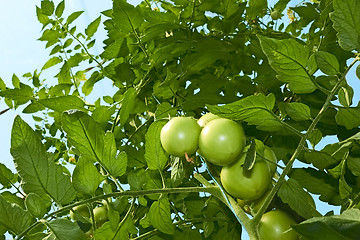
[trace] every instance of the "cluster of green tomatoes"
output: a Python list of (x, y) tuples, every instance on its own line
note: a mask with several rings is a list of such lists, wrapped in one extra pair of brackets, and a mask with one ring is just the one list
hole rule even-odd
[[(256, 213), (259, 209), (272, 187), (272, 179), (276, 173), (277, 165), (277, 159), (275, 154), (270, 147), (266, 146), (260, 140), (255, 140), (255, 161), (250, 169), (244, 169), (244, 165), (247, 153), (250, 149), (250, 145), (246, 146), (246, 137), (242, 126), (232, 120), (219, 117), (211, 113), (207, 113), (198, 120), (190, 117), (174, 117), (165, 124), (161, 131), (160, 137), (161, 143), (165, 151), (170, 155), (188, 158), (197, 153), (203, 157), (207, 162), (221, 167), (220, 176), (221, 185), (229, 194), (236, 198), (241, 207), (250, 206), (249, 213)], [(266, 240), (278, 239), (295, 240), (300, 238), (289, 226), (296, 223), (288, 214), (281, 210), (273, 210), (263, 214), (259, 228), (259, 232), (261, 239)]]

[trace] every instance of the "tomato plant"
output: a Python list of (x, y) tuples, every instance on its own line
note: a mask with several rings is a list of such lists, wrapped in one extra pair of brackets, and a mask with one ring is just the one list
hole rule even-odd
[(260, 221), (259, 230), (260, 239), (265, 240), (299, 240), (299, 235), (293, 230), (289, 227), (297, 223), (286, 213), (280, 210), (273, 210), (268, 212), (263, 215)]
[(199, 151), (202, 156), (208, 161), (216, 165), (223, 166), (227, 165), (233, 162), (238, 159), (243, 150), (245, 145), (246, 139), (244, 132), (241, 126), (235, 122), (228, 119), (221, 118), (219, 119), (215, 119), (206, 124), (202, 130), (199, 137)]
[(245, 170), (242, 165), (244, 162), (245, 154), (243, 154), (241, 158), (237, 161), (229, 165), (222, 167), (220, 175), (221, 182), (225, 190), (234, 197), (239, 198), (246, 201), (250, 201), (255, 200), (261, 197), (265, 192), (267, 190), (271, 180), (272, 175), (271, 174), (268, 165), (265, 161), (256, 161), (251, 170)]
[(182, 156), (186, 153), (190, 155), (194, 154), (198, 148), (198, 140), (201, 129), (197, 123), (195, 119), (188, 117), (175, 117), (170, 120), (162, 129), (160, 139), (161, 137), (161, 143), (166, 152), (172, 155), (177, 156)]

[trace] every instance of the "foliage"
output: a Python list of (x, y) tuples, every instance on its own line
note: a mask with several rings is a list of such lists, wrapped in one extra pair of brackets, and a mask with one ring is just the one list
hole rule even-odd
[[(303, 1), (296, 5), (288, 0), (279, 0), (272, 6), (265, 0), (242, 1), (238, 0), (146, 0), (136, 7), (123, 0), (114, 0), (112, 9), (103, 12), (84, 29), (79, 31), (75, 24), (82, 11), (64, 17), (65, 0), (57, 4), (50, 0), (42, 0), (35, 10), (42, 27), (40, 39), (50, 51), (49, 59), (40, 70), (25, 74), (20, 78), (13, 74), (12, 86), (6, 86), (0, 78), (0, 96), (10, 109), (24, 109), (14, 120), (11, 137), (11, 151), (18, 173), (13, 173), (4, 165), (0, 163), (0, 238), (4, 240), (5, 232), (19, 239), (127, 239), (241, 239), (242, 225), (252, 239), (259, 239), (257, 229), (261, 217), (268, 208), (282, 209), (292, 216), (298, 224), (293, 226), (294, 230), (308, 239), (355, 239), (359, 236), (360, 202), (360, 104), (353, 104), (354, 89), (346, 83), (346, 75), (360, 58), (360, 0), (329, 0)], [(200, 155), (194, 155), (192, 160), (168, 155), (160, 145), (160, 130), (169, 118), (182, 115), (199, 118), (207, 112), (236, 121), (242, 125), (249, 143), (254, 139), (260, 140), (272, 149), (283, 164), (278, 166), (276, 183), (259, 209), (251, 218), (219, 184), (219, 167), (204, 162)], [(107, 207), (109, 220), (98, 229), (93, 225), (94, 215), (70, 221), (70, 209), (84, 203), (91, 209), (103, 206)], [(322, 202), (341, 207), (341, 215), (335, 215), (330, 211), (324, 216), (318, 213), (311, 194), (319, 195)], [(112, 81), (114, 94), (101, 96), (93, 102), (88, 102), (89, 94), (105, 81)], [(107, 31), (103, 52), (98, 55), (92, 54), (92, 47), (97, 43), (94, 36), (100, 26)], [(339, 140), (319, 150), (316, 146), (323, 138), (334, 134)], [(55, 84), (42, 77), (43, 71), (55, 70)], [(21, 118), (22, 114), (32, 114), (36, 124), (32, 127)], [(270, 14), (275, 11), (286, 14), (272, 19)], [(294, 161), (301, 161), (305, 167), (293, 167)]]

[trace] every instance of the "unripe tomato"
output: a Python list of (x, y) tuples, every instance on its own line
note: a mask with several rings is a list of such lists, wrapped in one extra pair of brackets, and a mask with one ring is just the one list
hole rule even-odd
[(95, 224), (96, 228), (98, 228), (102, 226), (107, 220), (108, 222), (108, 217), (107, 208), (104, 206), (100, 206), (102, 207), (97, 207), (93, 209), (94, 218), (95, 220)]
[(299, 235), (295, 231), (291, 229), (290, 225), (296, 224), (295, 220), (292, 219), (287, 213), (280, 210), (273, 210), (268, 212), (263, 215), (260, 221), (259, 227), (259, 231), (260, 239), (265, 240), (299, 240)]
[(280, 19), (282, 15), (280, 11), (276, 9), (272, 10), (274, 11), (271, 11), (270, 15), (272, 19), (272, 20), (276, 20)]
[(185, 152), (189, 155), (194, 154), (198, 148), (198, 140), (201, 129), (196, 120), (192, 118), (188, 117), (173, 117), (169, 122), (165, 124), (161, 131), (160, 140), (161, 138), (161, 143), (163, 147), (166, 152), (172, 155), (181, 157), (184, 156)]
[(209, 112), (210, 113), (207, 113), (198, 119), (198, 121), (197, 121), (200, 126), (200, 127), (204, 128), (207, 123), (215, 119), (221, 118), (216, 115)]
[(208, 161), (216, 165), (223, 166), (228, 165), (237, 160), (241, 154), (244, 148), (246, 139), (243, 129), (239, 124), (229, 119), (219, 118), (211, 121), (203, 128), (200, 134), (199, 141), (199, 153)]
[(73, 208), (73, 211), (70, 211), (70, 215), (71, 219), (76, 220), (74, 221), (79, 220), (78, 217), (75, 216), (79, 214), (83, 217), (87, 217), (88, 218), (90, 217), (90, 213), (88, 208), (85, 204), (83, 205), (79, 205)]
[(243, 154), (241, 158), (237, 161), (228, 166), (224, 166), (221, 171), (220, 176), (221, 182), (225, 190), (231, 195), (237, 198), (242, 199), (246, 201), (252, 201), (257, 199), (261, 197), (267, 190), (271, 180), (272, 175), (271, 174), (268, 166), (265, 161), (256, 161), (253, 166), (251, 170), (244, 170), (243, 165), (245, 154)]

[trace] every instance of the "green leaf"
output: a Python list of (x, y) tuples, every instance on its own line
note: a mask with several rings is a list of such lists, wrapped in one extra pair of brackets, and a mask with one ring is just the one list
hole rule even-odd
[(341, 105), (343, 105), (345, 107), (350, 107), (351, 104), (352, 106), (352, 101), (354, 93), (353, 88), (348, 85), (347, 85), (340, 88), (338, 94), (338, 99)]
[(144, 21), (142, 14), (139, 8), (136, 8), (132, 5), (123, 0), (114, 0), (113, 3), (113, 19), (115, 23), (115, 24), (119, 30), (126, 33), (131, 32), (135, 29), (139, 27)]
[(296, 180), (303, 187), (309, 192), (313, 194), (317, 194), (321, 196), (318, 198), (322, 201), (327, 202), (333, 205), (340, 205), (342, 201), (339, 195), (338, 187), (338, 183), (336, 179), (322, 171), (319, 171), (312, 168), (294, 168), (291, 173), (290, 177)]
[(11, 147), (10, 151), (14, 159), (14, 162), (19, 175), (22, 180), (22, 188), (25, 193), (33, 192), (41, 196), (48, 195), (56, 202), (60, 204), (66, 204), (72, 201), (75, 196), (75, 191), (71, 183), (69, 176), (64, 174), (62, 166), (55, 163), (52, 154), (46, 152), (46, 150), (39, 137), (31, 127), (18, 116), (16, 116), (14, 121), (11, 134)]
[(70, 95), (66, 95), (68, 96), (62, 96), (50, 98), (42, 99), (38, 100), (39, 103), (48, 108), (58, 112), (61, 113), (65, 111), (72, 110), (79, 110), (86, 111), (88, 110), (83, 107), (85, 106), (85, 102), (80, 98), (76, 96)]
[(359, 26), (360, 19), (360, 0), (349, 0), (345, 1), (341, 0), (334, 0), (333, 3), (334, 12), (330, 13), (330, 18), (333, 22), (333, 28), (339, 33), (337, 34), (340, 47), (347, 51), (355, 50), (360, 51), (360, 24)]
[(84, 11), (76, 11), (78, 12), (74, 12), (67, 18), (66, 23), (69, 24), (70, 24), (78, 18)]
[(296, 231), (304, 236), (309, 239), (326, 240), (344, 240), (357, 239), (360, 234), (360, 210), (353, 208), (344, 211), (339, 215), (330, 216), (324, 217), (318, 217), (306, 220), (298, 225), (292, 226)]
[(249, 2), (249, 6), (247, 12), (247, 16), (249, 20), (254, 20), (258, 17), (260, 18), (265, 16), (267, 11), (267, 0), (250, 0)]
[(346, 127), (346, 129), (351, 129), (360, 126), (360, 107), (352, 107), (354, 108), (348, 107), (350, 108), (340, 108), (337, 113), (335, 118), (337, 123), (338, 124)]
[(94, 234), (94, 238), (97, 240), (119, 239), (122, 240), (128, 239), (130, 233), (135, 235), (139, 232), (138, 231), (134, 225), (133, 220), (129, 217), (127, 218), (126, 218), (118, 231), (114, 232), (111, 226), (110, 222), (106, 222), (102, 227), (96, 230)]
[(41, 3), (41, 9), (42, 13), (48, 16), (51, 16), (53, 14), (54, 10), (54, 2), (53, 2), (49, 0), (42, 0)]
[(91, 93), (95, 84), (96, 83), (102, 79), (103, 79), (103, 77), (98, 71), (94, 71), (96, 72), (93, 72), (89, 79), (85, 81), (84, 85), (82, 87), (82, 92), (87, 96)]
[(17, 175), (15, 174), (3, 164), (1, 162), (0, 165), (0, 184), (5, 188), (11, 188), (12, 186), (11, 182), (12, 183), (15, 183), (17, 180)]
[(145, 136), (145, 158), (149, 169), (154, 170), (163, 170), (168, 160), (168, 156), (166, 152), (164, 150), (161, 144), (160, 139), (160, 133), (162, 128), (165, 124), (165, 122), (163, 121), (157, 121), (153, 123), (152, 123), (149, 128)]
[(303, 121), (311, 119), (311, 113), (310, 108), (306, 105), (302, 103), (293, 102), (291, 103), (285, 103), (284, 106), (285, 110), (287, 113), (293, 120), (298, 121)]
[(85, 34), (89, 37), (87, 38), (91, 38), (94, 35), (98, 28), (101, 22), (101, 16), (99, 16), (99, 17), (89, 24), (87, 28), (85, 30)]
[(308, 139), (310, 142), (313, 148), (315, 148), (315, 147), (321, 140), (323, 136), (322, 135), (321, 131), (317, 129), (314, 129), (314, 131), (312, 131), (308, 138)]
[(358, 65), (356, 69), (356, 75), (360, 81), (360, 65)]
[(283, 124), (280, 120), (272, 111), (274, 107), (275, 103), (275, 97), (272, 93), (267, 96), (260, 94), (247, 97), (235, 102), (221, 106), (213, 105), (207, 105), (208, 110), (214, 114), (218, 116), (235, 120), (239, 120), (248, 122), (248, 124), (257, 126), (257, 128), (266, 131), (278, 131), (284, 128)]
[(149, 210), (148, 215), (150, 222), (155, 228), (162, 232), (170, 235), (174, 233), (174, 225), (172, 224), (170, 207), (170, 203), (167, 197), (161, 197), (158, 201), (154, 201), (151, 206)]
[(256, 142), (253, 140), (252, 140), (249, 148), (246, 152), (245, 161), (243, 165), (244, 170), (246, 170), (248, 171), (252, 169), (255, 163), (256, 157), (257, 157), (256, 148)]
[(55, 76), (58, 78), (58, 83), (61, 84), (72, 84), (70, 72), (70, 67), (67, 61), (65, 61), (61, 68), (59, 73)]
[(6, 89), (6, 85), (2, 78), (0, 78), (0, 91), (4, 91)]
[(280, 81), (288, 83), (288, 88), (296, 93), (310, 93), (316, 90), (317, 88), (313, 82), (306, 69), (308, 62), (309, 57), (309, 53), (305, 46), (302, 45), (298, 42), (292, 39), (278, 40), (258, 35), (260, 41), (261, 47), (263, 51), (267, 57), (272, 68), (279, 74), (277, 77)]
[(121, 153), (116, 157), (117, 150), (114, 136), (110, 131), (105, 135), (103, 130), (99, 123), (95, 121), (95, 120), (84, 112), (76, 111), (71, 112), (64, 112), (61, 117), (62, 126), (67, 135), (69, 143), (73, 145), (81, 156), (93, 162), (99, 162), (106, 170), (110, 174), (115, 177), (120, 176), (125, 172), (127, 164), (127, 158), (125, 153)]
[(185, 175), (185, 171), (182, 159), (178, 157), (175, 157), (171, 156), (171, 182), (173, 187), (176, 187), (180, 185), (183, 180)]
[(322, 215), (316, 210), (315, 204), (310, 194), (306, 192), (296, 180), (291, 178), (284, 182), (279, 190), (278, 194), (284, 203), (286, 203), (301, 216), (307, 219), (314, 217), (318, 217)]
[(291, 0), (278, 0), (274, 6), (274, 10), (275, 9), (281, 12), (285, 9), (287, 5), (290, 1)]
[(171, 117), (176, 116), (177, 112), (176, 108), (172, 107), (170, 103), (166, 102), (162, 102), (164, 103), (159, 104), (155, 112), (155, 120), (158, 120), (162, 118), (167, 118)]
[(346, 162), (347, 163), (347, 167), (354, 175), (359, 177), (360, 175), (360, 158), (357, 158), (349, 156)]
[(51, 58), (46, 62), (42, 68), (42, 70), (44, 70), (56, 65), (57, 64), (61, 62), (62, 62), (62, 58), (60, 57), (53, 57)]
[(95, 196), (95, 192), (104, 178), (98, 171), (97, 169), (92, 162), (87, 160), (86, 158), (80, 157), (73, 172), (72, 181), (75, 189), (81, 193), (86, 194), (88, 194), (92, 196)]
[(15, 89), (16, 88), (20, 88), (20, 84), (21, 84), (20, 80), (15, 73), (14, 75), (13, 73), (12, 78), (12, 83)]
[(57, 6), (55, 11), (55, 15), (59, 18), (61, 17), (64, 11), (65, 5), (65, 0), (61, 1)]
[(24, 229), (27, 229), (34, 221), (33, 217), (30, 214), (30, 213), (24, 210), (16, 204), (11, 204), (5, 200), (3, 196), (1, 194), (0, 196), (0, 227), (4, 227), (9, 231), (17, 235), (24, 231)]
[(322, 72), (328, 75), (335, 75), (339, 73), (339, 63), (335, 55), (334, 55), (330, 53), (321, 51), (318, 51), (314, 53), (315, 59), (317, 65)]
[(311, 163), (312, 164), (316, 167), (321, 170), (328, 169), (333, 167), (339, 163), (339, 160), (338, 160), (330, 154), (326, 152), (313, 150), (309, 150), (304, 153), (304, 159), (307, 163)]
[(76, 223), (71, 221), (67, 219), (61, 218), (62, 219), (57, 219), (47, 223), (51, 231), (51, 232), (50, 236), (46, 239), (66, 240), (73, 239), (79, 240), (83, 240), (87, 239), (86, 235), (84, 233)]
[(130, 114), (133, 110), (135, 102), (136, 96), (137, 96), (136, 92), (134, 88), (129, 88), (125, 93), (123, 98), (119, 116), (120, 118), (120, 124), (123, 125), (125, 124), (128, 119)]
[(44, 14), (42, 12), (41, 7), (40, 9), (37, 5), (36, 8), (36, 12), (38, 21), (44, 26), (48, 23), (49, 19), (48, 16), (47, 16)]
[(21, 101), (25, 103), (32, 99), (33, 97), (33, 92), (31, 88), (32, 87), (27, 86), (27, 87), (11, 89), (8, 89), (0, 92), (0, 96), (3, 97), (10, 99), (15, 100)]
[(26, 196), (25, 203), (26, 208), (34, 217), (38, 218), (42, 218), (48, 211), (48, 209), (46, 208), (50, 207), (51, 203), (51, 201), (46, 201), (40, 197), (40, 196), (35, 193), (30, 193)]

